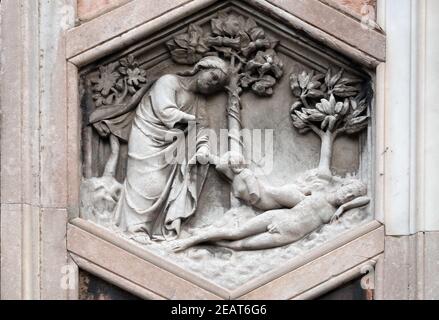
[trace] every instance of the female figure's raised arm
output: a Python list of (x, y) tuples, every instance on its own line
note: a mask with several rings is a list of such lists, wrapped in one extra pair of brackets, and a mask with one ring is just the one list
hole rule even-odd
[(189, 114), (179, 110), (176, 99), (176, 93), (179, 85), (178, 83), (178, 79), (171, 75), (167, 75), (160, 78), (157, 82), (150, 95), (151, 103), (154, 112), (158, 119), (170, 129), (174, 128), (175, 124), (179, 122), (184, 122), (195, 121), (195, 116)]

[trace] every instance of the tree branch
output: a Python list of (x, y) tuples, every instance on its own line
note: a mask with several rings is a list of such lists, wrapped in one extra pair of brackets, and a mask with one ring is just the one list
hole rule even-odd
[(301, 95), (301, 96), (300, 98), (303, 104), (307, 109), (311, 109), (305, 97)]
[(324, 136), (323, 135), (323, 131), (318, 128), (316, 128), (318, 127), (310, 123), (307, 123), (307, 124), (311, 130), (315, 133), (320, 137)]

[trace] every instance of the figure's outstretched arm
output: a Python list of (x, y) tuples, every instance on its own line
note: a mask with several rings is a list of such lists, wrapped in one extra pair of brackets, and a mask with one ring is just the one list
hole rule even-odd
[(370, 198), (368, 197), (359, 197), (347, 203), (342, 205), (335, 213), (331, 219), (331, 223), (335, 222), (336, 221), (345, 213), (350, 210), (368, 205), (370, 202)]

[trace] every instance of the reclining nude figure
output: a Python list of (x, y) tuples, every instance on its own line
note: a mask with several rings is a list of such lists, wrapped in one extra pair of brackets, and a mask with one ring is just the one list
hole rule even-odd
[(226, 227), (218, 228), (210, 227), (188, 238), (174, 242), (172, 246), (173, 251), (179, 252), (201, 243), (210, 243), (235, 250), (260, 250), (284, 246), (297, 241), (326, 224), (338, 220), (346, 211), (368, 205), (371, 200), (366, 196), (367, 188), (360, 180), (354, 180), (332, 193), (313, 193), (307, 196), (294, 207), (289, 209), (280, 209), (267, 211), (251, 219), (239, 227), (230, 229)]
[[(248, 205), (260, 210), (266, 211), (276, 209), (291, 208), (295, 206), (303, 200), (305, 196), (310, 194), (310, 190), (304, 190), (293, 184), (288, 184), (281, 186), (272, 186), (264, 182), (260, 181), (253, 171), (246, 167), (243, 160), (237, 155), (229, 152), (220, 157), (210, 156), (209, 162), (215, 165), (216, 170), (220, 173), (231, 183), (233, 195)], [(233, 161), (239, 161), (234, 164)]]

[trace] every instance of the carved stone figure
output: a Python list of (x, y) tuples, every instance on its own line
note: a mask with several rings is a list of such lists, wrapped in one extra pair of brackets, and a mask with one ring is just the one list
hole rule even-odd
[[(120, 51), (102, 59), (103, 65), (85, 65), (81, 76), (84, 92), (82, 102), (86, 121), (83, 133), (84, 177), (81, 189), (81, 217), (97, 223), (125, 238), (141, 243), (146, 250), (212, 280), (225, 288), (232, 289), (323, 243), (333, 240), (337, 235), (360, 225), (372, 217), (367, 192), (369, 169), (365, 139), (341, 139), (334, 149), (336, 137), (358, 133), (368, 128), (373, 93), (367, 75), (353, 67), (348, 60), (329, 52), (303, 35), (268, 22), (259, 16), (237, 9), (229, 8), (222, 11), (209, 13), (211, 17), (194, 22), (172, 36), (165, 30), (158, 36)], [(273, 139), (260, 135), (260, 141), (253, 139), (253, 129), (273, 132)], [(289, 80), (282, 76), (287, 68), (294, 71)], [(227, 129), (227, 146), (222, 145), (223, 129)], [(320, 138), (320, 142), (311, 135), (298, 135), (295, 129), (301, 133), (312, 132)], [(325, 74), (317, 70), (325, 65), (332, 66)], [(254, 150), (261, 153), (262, 159), (252, 159)], [(290, 109), (291, 90), (296, 101)], [(343, 150), (343, 154), (333, 155), (333, 150)]]
[[(203, 131), (207, 126), (204, 109), (206, 105), (201, 105), (199, 94), (211, 94), (223, 89), (228, 82), (228, 65), (218, 57), (206, 57), (199, 61), (193, 70), (182, 75), (166, 75), (159, 78), (142, 98), (134, 117), (128, 145), (128, 155), (127, 174), (119, 201), (116, 207), (114, 219), (117, 226), (132, 233), (139, 233), (157, 237), (172, 238), (179, 234), (182, 222), (195, 213), (198, 197), (206, 175), (206, 167), (200, 168), (192, 163), (190, 158), (182, 159), (170, 164), (171, 154), (180, 148), (185, 149), (186, 137), (191, 134), (189, 123), (198, 121), (196, 136), (196, 152), (195, 157), (199, 160), (207, 157), (209, 151), (208, 136)], [(182, 130), (186, 130), (185, 138), (181, 138)]]
[(211, 162), (216, 164), (216, 170), (220, 173), (231, 183), (233, 195), (247, 204), (260, 210), (266, 210), (286, 208), (291, 208), (304, 199), (305, 195), (310, 192), (306, 190), (299, 190), (299, 187), (294, 184), (287, 184), (280, 187), (275, 187), (261, 181), (259, 179), (252, 170), (241, 164), (233, 163), (234, 158), (230, 151), (220, 158), (210, 156)]
[(264, 29), (257, 25), (254, 19), (245, 17), (224, 11), (220, 11), (217, 18), (211, 20), (210, 30), (206, 32), (203, 28), (196, 24), (190, 24), (187, 33), (178, 35), (167, 43), (173, 60), (179, 64), (193, 64), (203, 57), (213, 55), (217, 55), (226, 60), (230, 60), (229, 76), (230, 80), (227, 87), (228, 95), (228, 101), (227, 105), (229, 138), (230, 149), (235, 155), (242, 152), (242, 144), (240, 133), (242, 127), (240, 110), (241, 106), (240, 94), (247, 89), (260, 96), (272, 96), (274, 92), (274, 87), (283, 74), (283, 63), (276, 53), (275, 49), (279, 42), (267, 35)]
[(234, 229), (225, 228), (209, 229), (205, 231), (201, 231), (196, 235), (183, 240), (176, 241), (173, 245), (174, 251), (181, 251), (200, 243), (212, 242), (216, 245), (238, 250), (257, 250), (273, 248), (290, 244), (303, 238), (323, 225), (336, 220), (346, 211), (352, 209), (364, 206), (370, 202), (369, 198), (365, 196), (367, 192), (366, 186), (358, 180), (353, 181), (330, 194), (314, 193), (306, 197), (295, 206), (289, 209), (279, 209), (267, 211), (251, 219), (241, 226)]

